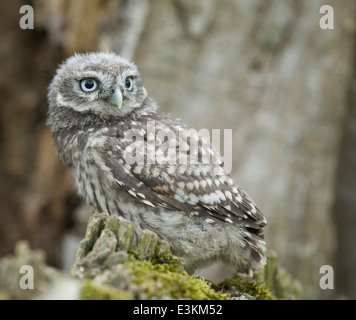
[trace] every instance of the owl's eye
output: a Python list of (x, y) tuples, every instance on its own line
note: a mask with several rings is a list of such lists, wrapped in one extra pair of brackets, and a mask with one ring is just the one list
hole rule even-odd
[(90, 92), (94, 91), (97, 87), (97, 81), (94, 79), (83, 79), (85, 80), (81, 80), (80, 84), (81, 88), (84, 92)]
[(131, 77), (127, 77), (125, 81), (125, 86), (128, 91), (131, 91), (133, 88), (133, 79)]

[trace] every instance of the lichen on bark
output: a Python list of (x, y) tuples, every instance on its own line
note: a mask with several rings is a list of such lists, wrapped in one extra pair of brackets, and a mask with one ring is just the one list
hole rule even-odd
[(160, 240), (156, 234), (148, 230), (143, 230), (139, 237), (137, 246), (132, 246), (134, 227), (132, 223), (121, 218), (103, 213), (93, 215), (90, 219), (85, 237), (79, 247), (75, 263), (72, 269), (72, 275), (79, 279), (89, 279), (84, 284), (81, 291), (81, 298), (117, 299), (229, 299), (228, 295), (214, 291), (206, 281), (196, 276), (189, 275), (185, 272), (183, 262), (171, 253), (167, 242)]
[[(120, 300), (135, 299), (139, 300), (148, 299), (189, 299), (202, 300), (211, 299), (216, 300), (239, 299), (261, 299), (265, 300), (287, 298), (292, 299), (300, 297), (298, 287), (284, 271), (280, 273), (275, 254), (269, 254), (267, 266), (260, 272), (256, 273), (253, 279), (237, 277), (225, 280), (218, 284), (212, 283), (194, 275), (189, 275), (184, 269), (184, 264), (182, 260), (171, 253), (169, 244), (161, 239), (154, 233), (143, 229), (135, 246), (133, 241), (135, 232), (133, 223), (117, 216), (110, 216), (106, 213), (95, 213), (89, 220), (84, 238), (79, 244), (74, 263), (70, 274), (48, 267), (45, 263), (45, 257), (43, 252), (36, 250), (31, 251), (28, 244), (20, 242), (15, 251), (15, 255), (11, 257), (6, 257), (0, 260), (0, 299), (48, 299), (57, 297), (66, 299), (70, 298), (79, 299), (109, 299)], [(33, 266), (36, 274), (35, 290), (22, 290), (18, 288), (18, 270), (22, 264), (28, 264)], [(56, 293), (56, 284), (66, 281), (70, 283), (71, 293), (65, 292)]]

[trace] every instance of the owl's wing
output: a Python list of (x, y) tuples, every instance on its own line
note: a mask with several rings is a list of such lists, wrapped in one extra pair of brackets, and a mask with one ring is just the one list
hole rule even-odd
[[(237, 187), (229, 175), (225, 172), (220, 159), (210, 147), (209, 143), (203, 143), (198, 146), (197, 151), (198, 159), (197, 163), (192, 162), (193, 152), (184, 151), (186, 149), (191, 150), (195, 138), (179, 140), (155, 143), (153, 150), (149, 149), (149, 140), (145, 134), (145, 140), (141, 141), (142, 145), (138, 141), (133, 149), (128, 148), (129, 143), (121, 140), (119, 146), (116, 137), (109, 137), (101, 149), (102, 154), (100, 158), (105, 159), (105, 165), (113, 174), (116, 183), (139, 201), (153, 207), (162, 207), (183, 212), (191, 216), (200, 216), (212, 221), (217, 220), (241, 224), (250, 229), (254, 229), (254, 233), (258, 235), (262, 234), (261, 228), (266, 225), (265, 217), (244, 191)], [(202, 158), (203, 154), (211, 154), (213, 158), (210, 163), (198, 163)], [(135, 158), (143, 161), (134, 161), (124, 153), (128, 151), (134, 153)], [(175, 150), (174, 161), (168, 156), (169, 150)], [(183, 161), (176, 160), (184, 154), (188, 158)], [(155, 161), (150, 160), (151, 153), (155, 153)], [(161, 147), (166, 144), (174, 147), (169, 149)], [(159, 161), (159, 157), (164, 158), (165, 162)], [(182, 147), (183, 141), (188, 146)]]

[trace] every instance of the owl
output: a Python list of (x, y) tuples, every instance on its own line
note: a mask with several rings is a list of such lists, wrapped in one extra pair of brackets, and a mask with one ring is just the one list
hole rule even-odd
[(194, 129), (158, 110), (156, 103), (149, 97), (136, 66), (126, 59), (110, 52), (75, 54), (60, 65), (49, 87), (48, 99), (49, 107), (47, 122), (51, 129), (54, 141), (54, 147), (59, 159), (72, 171), (79, 194), (95, 211), (118, 215), (132, 222), (135, 226), (136, 240), (143, 229), (149, 229), (170, 244), (172, 252), (183, 259), (188, 272), (216, 261), (221, 261), (236, 272), (250, 272), (262, 267), (266, 261), (266, 248), (263, 232), (266, 222), (265, 217), (250, 198), (233, 180), (225, 169), (221, 157), (212, 147), (208, 139), (196, 133)]

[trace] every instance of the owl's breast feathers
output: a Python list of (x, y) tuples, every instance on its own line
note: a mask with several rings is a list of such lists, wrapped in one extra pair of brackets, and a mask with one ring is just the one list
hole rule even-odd
[(265, 218), (258, 208), (245, 192), (238, 187), (226, 172), (220, 157), (211, 147), (207, 139), (198, 136), (196, 131), (186, 126), (164, 114), (155, 111), (141, 114), (115, 122), (95, 131), (89, 136), (85, 152), (90, 154), (90, 162), (100, 158), (101, 164), (100, 168), (111, 173), (113, 187), (123, 189), (137, 201), (148, 206), (156, 208), (163, 208), (181, 211), (192, 217), (201, 217), (208, 223), (222, 222), (242, 225), (253, 234), (263, 238), (263, 228), (266, 224)]

